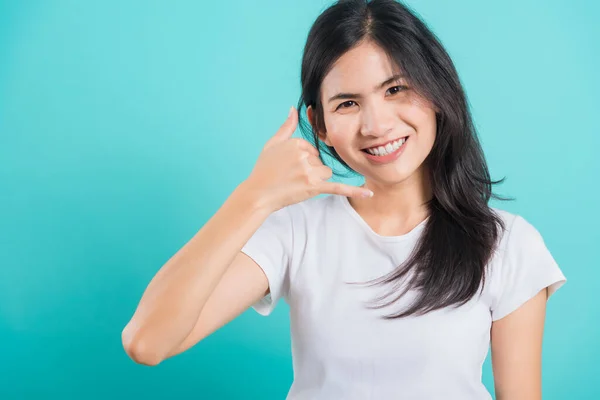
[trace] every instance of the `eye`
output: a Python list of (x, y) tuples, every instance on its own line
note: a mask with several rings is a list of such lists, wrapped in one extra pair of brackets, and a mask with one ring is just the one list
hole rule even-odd
[(397, 85), (399, 86), (394, 86), (388, 89), (388, 92), (392, 92), (389, 94), (393, 95), (405, 90), (408, 89), (406, 86), (402, 85)]
[(342, 103), (335, 109), (337, 110), (341, 108), (348, 108), (354, 104), (356, 103), (353, 101), (347, 101)]

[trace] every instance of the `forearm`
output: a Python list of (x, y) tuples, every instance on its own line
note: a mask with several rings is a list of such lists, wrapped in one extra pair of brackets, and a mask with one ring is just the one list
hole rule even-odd
[(133, 317), (123, 332), (123, 344), (131, 357), (143, 363), (152, 365), (158, 363), (175, 347), (184, 340), (193, 328), (204, 305), (226, 270), (243, 246), (269, 215), (270, 211), (258, 201), (258, 197), (242, 184), (232, 194), (207, 223), (175, 254), (163, 266), (149, 284), (142, 297)]

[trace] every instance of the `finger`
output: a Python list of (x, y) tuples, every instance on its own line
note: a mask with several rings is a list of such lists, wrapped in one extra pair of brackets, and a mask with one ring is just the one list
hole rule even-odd
[(331, 182), (325, 181), (320, 186), (320, 192), (327, 194), (334, 194), (341, 195), (349, 197), (372, 197), (373, 193), (369, 190), (364, 188), (359, 187), (335, 182)]
[(317, 166), (313, 168), (314, 174), (322, 180), (325, 181), (329, 180), (332, 176), (332, 171), (329, 167), (322, 164), (319, 166)]
[[(309, 164), (310, 165), (314, 167), (319, 167), (324, 166), (323, 162), (321, 160), (318, 156), (313, 155), (309, 155), (306, 159)], [(328, 168), (330, 167), (325, 167)]]
[(286, 120), (275, 134), (274, 137), (276, 141), (285, 140), (291, 138), (297, 126), (298, 118), (297, 112), (295, 108), (291, 106), (290, 112)]
[(309, 153), (318, 157), (320, 153), (319, 152), (311, 143), (303, 139), (298, 139), (299, 141), (299, 145), (301, 149), (309, 152)]

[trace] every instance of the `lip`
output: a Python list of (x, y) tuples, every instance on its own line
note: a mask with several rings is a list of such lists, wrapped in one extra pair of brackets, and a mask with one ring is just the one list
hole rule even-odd
[(409, 135), (408, 135), (406, 136), (405, 136), (393, 139), (383, 143), (370, 146), (362, 148), (361, 150), (371, 149), (374, 148), (382, 146), (384, 147), (388, 144), (392, 143), (400, 139), (404, 138), (408, 139)]
[(406, 137), (405, 141), (397, 150), (392, 153), (385, 156), (378, 156), (372, 155), (365, 151), (361, 151), (369, 161), (375, 164), (385, 164), (390, 163), (396, 160), (403, 152), (406, 146), (409, 141), (409, 137)]

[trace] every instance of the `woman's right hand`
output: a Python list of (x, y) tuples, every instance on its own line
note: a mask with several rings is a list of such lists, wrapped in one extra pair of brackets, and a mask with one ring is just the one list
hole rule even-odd
[(372, 197), (372, 192), (364, 188), (328, 181), (332, 176), (332, 170), (321, 162), (318, 151), (314, 146), (304, 139), (291, 137), (297, 127), (298, 112), (292, 107), (288, 118), (272, 138), (267, 141), (250, 175), (243, 184), (259, 197), (259, 202), (265, 205), (272, 212), (291, 204), (297, 203), (320, 194), (335, 194), (350, 197)]

